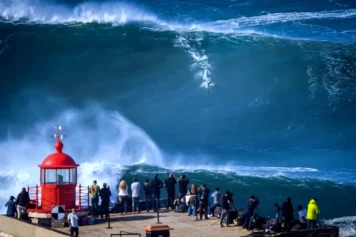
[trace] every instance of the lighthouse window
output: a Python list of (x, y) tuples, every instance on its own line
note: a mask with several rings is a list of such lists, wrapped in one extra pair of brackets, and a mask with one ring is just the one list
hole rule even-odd
[(45, 170), (43, 169), (41, 169), (41, 183), (45, 183)]
[(70, 169), (70, 183), (76, 183), (76, 170), (77, 169), (74, 168)]
[(69, 183), (69, 169), (58, 169), (57, 172), (57, 183), (60, 184), (64, 184)]
[(47, 184), (55, 184), (57, 180), (56, 179), (56, 169), (46, 169), (45, 172), (45, 180)]

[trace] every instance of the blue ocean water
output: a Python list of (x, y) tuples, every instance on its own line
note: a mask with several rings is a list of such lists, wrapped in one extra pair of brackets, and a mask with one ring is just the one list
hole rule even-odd
[(273, 215), (273, 202), (281, 202), (288, 196), (293, 196), (295, 204), (307, 204), (310, 198), (318, 197), (323, 219), (342, 226), (342, 236), (355, 235), (356, 208), (350, 208), (355, 200), (356, 188), (355, 137), (356, 131), (356, 2), (349, 0), (282, 1), (278, 0), (225, 0), (171, 1), (155, 0), (125, 1), (79, 1), (3, 0), (0, 4), (0, 113), (0, 147), (3, 153), (0, 174), (0, 204), (23, 187), (39, 183), (38, 164), (52, 151), (53, 142), (49, 139), (55, 125), (60, 123), (68, 137), (64, 142), (66, 151), (80, 163), (80, 183), (90, 184), (92, 179), (103, 180), (115, 186), (118, 179), (136, 176), (142, 179), (158, 171), (163, 178), (167, 172), (186, 173), (192, 181), (233, 190), (242, 208), (249, 192), (261, 197), (263, 215)]

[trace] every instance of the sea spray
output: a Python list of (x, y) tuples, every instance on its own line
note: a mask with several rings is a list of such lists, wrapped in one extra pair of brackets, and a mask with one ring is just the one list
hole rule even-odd
[(146, 133), (133, 124), (119, 113), (114, 111), (106, 111), (96, 104), (83, 110), (68, 109), (55, 118), (36, 124), (31, 128), (23, 132), (23, 137), (19, 138), (10, 138), (0, 143), (0, 149), (3, 150), (2, 158), (3, 162), (2, 173), (0, 173), (0, 180), (1, 184), (0, 193), (1, 200), (0, 205), (3, 214), (4, 210), (3, 208), (7, 197), (11, 195), (16, 196), (20, 191), (22, 187), (33, 187), (39, 183), (39, 170), (38, 166), (50, 154), (55, 152), (54, 146), (54, 141), (50, 137), (54, 132), (55, 125), (59, 122), (63, 129), (63, 134), (67, 135), (67, 139), (63, 140), (64, 145), (63, 152), (67, 153), (80, 165), (78, 169), (78, 184), (87, 185), (91, 184), (94, 179), (99, 180), (100, 183), (106, 182), (114, 188), (119, 178), (121, 177), (122, 165), (129, 165), (143, 162), (147, 164), (158, 165), (164, 165), (161, 153), (159, 149)]

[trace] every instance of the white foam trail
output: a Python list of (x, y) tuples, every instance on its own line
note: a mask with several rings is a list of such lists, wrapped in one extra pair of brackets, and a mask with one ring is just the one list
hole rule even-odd
[(314, 68), (312, 66), (308, 66), (307, 70), (308, 80), (309, 85), (310, 83), (309, 89), (310, 93), (308, 97), (310, 98), (308, 99), (314, 99), (315, 97), (316, 92), (318, 89), (318, 79), (316, 75), (315, 77)]
[(301, 12), (279, 13), (275, 13), (257, 16), (249, 17), (242, 17), (234, 19), (224, 20), (220, 20), (213, 23), (212, 25), (219, 26), (223, 28), (235, 28), (256, 26), (272, 24), (279, 23), (291, 22), (307, 20), (320, 19), (334, 19), (351, 18), (356, 17), (356, 9), (350, 9), (346, 10), (335, 10), (331, 11), (311, 12)]
[(54, 146), (54, 141), (48, 137), (53, 134), (55, 124), (60, 121), (63, 127), (63, 131), (68, 137), (64, 142), (64, 152), (72, 156), (80, 166), (78, 172), (79, 175), (78, 180), (82, 185), (90, 185), (95, 178), (99, 183), (106, 182), (114, 188), (117, 184), (116, 180), (121, 177), (121, 173), (124, 168), (123, 165), (131, 165), (139, 162), (143, 162), (147, 164), (164, 166), (163, 160), (160, 150), (145, 132), (133, 124), (117, 112), (104, 111), (100, 106), (93, 106), (82, 110), (67, 110), (62, 113), (55, 119), (43, 123), (39, 123), (23, 133), (23, 137), (17, 139), (9, 137), (7, 140), (0, 143), (0, 150), (2, 150), (2, 164), (0, 176), (0, 212), (4, 212), (4, 202), (12, 195), (16, 196), (22, 187), (33, 186), (39, 183), (39, 169), (37, 165), (41, 163), (48, 155), (55, 152)]
[[(326, 48), (324, 47), (317, 47), (313, 46), (313, 48), (301, 45), (300, 46), (306, 53), (306, 60), (310, 61), (310, 65), (308, 65), (307, 71), (309, 87), (310, 92), (309, 97), (311, 99), (315, 98), (316, 94), (319, 90), (324, 90), (328, 95), (329, 106), (333, 108), (333, 110), (337, 109), (339, 104), (343, 102), (347, 98), (350, 102), (353, 100), (354, 94), (350, 94), (347, 88), (353, 88), (353, 80), (356, 76), (355, 72), (353, 69), (356, 62), (350, 60), (353, 50), (343, 51), (336, 47), (331, 46)], [(315, 60), (317, 58), (320, 60)]]
[(212, 67), (212, 65), (210, 64), (208, 56), (206, 54), (204, 49), (200, 49), (201, 47), (201, 42), (204, 38), (201, 36), (197, 36), (191, 37), (180, 34), (177, 38), (174, 45), (175, 47), (179, 47), (183, 48), (186, 52), (190, 54), (194, 62), (191, 66), (192, 70), (196, 69), (199, 71), (196, 75), (196, 77), (201, 79), (202, 80), (201, 85), (201, 87), (207, 88), (207, 89), (215, 85), (212, 80), (211, 77), (212, 71), (211, 73)]

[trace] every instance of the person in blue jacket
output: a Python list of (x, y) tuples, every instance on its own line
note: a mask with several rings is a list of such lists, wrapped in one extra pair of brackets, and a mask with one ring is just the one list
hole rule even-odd
[(14, 215), (16, 211), (16, 206), (15, 208), (16, 203), (15, 201), (15, 197), (11, 196), (8, 201), (5, 205), (6, 208), (7, 206), (6, 216), (9, 216), (14, 217)]

